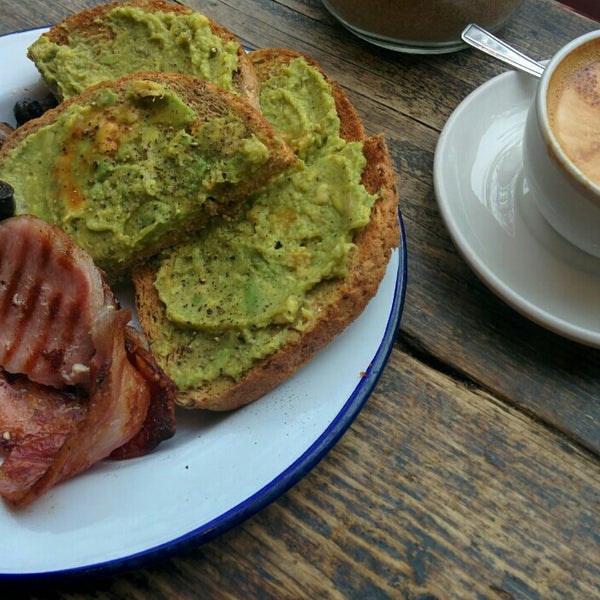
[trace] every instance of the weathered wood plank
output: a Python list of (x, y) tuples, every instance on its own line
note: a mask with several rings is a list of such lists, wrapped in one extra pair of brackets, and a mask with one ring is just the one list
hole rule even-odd
[(333, 451), (305, 478), (277, 502), (235, 530), (206, 545), (189, 550), (157, 566), (122, 575), (108, 581), (59, 586), (59, 597), (70, 597), (78, 591), (95, 590), (94, 598), (129, 597), (162, 598), (176, 592), (179, 598), (196, 598), (199, 590), (209, 598), (510, 598), (594, 598), (600, 581), (600, 503), (600, 468), (595, 458), (519, 410), (507, 406), (490, 395), (428, 367), (411, 355), (397, 351), (361, 415)]

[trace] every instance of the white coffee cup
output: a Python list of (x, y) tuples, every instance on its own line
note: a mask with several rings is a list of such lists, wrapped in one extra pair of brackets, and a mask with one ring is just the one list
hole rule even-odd
[(600, 30), (584, 35), (570, 42), (557, 52), (546, 66), (527, 116), (523, 142), (524, 173), (528, 187), (541, 213), (557, 232), (574, 245), (593, 256), (600, 257)]

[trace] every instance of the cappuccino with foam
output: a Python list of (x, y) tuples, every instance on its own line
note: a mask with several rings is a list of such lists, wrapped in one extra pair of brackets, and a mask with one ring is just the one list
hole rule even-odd
[(551, 129), (560, 147), (575, 166), (590, 180), (600, 186), (600, 40), (595, 39), (577, 48), (565, 57), (555, 69), (548, 84), (546, 99), (548, 117)]

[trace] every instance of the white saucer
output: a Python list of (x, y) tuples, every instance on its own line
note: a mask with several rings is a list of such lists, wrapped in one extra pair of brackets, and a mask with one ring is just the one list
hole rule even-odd
[(470, 266), (488, 287), (512, 307), (540, 325), (573, 340), (600, 348), (600, 260), (577, 249), (556, 233), (539, 213), (524, 181), (521, 157), (521, 139), (527, 111), (535, 90), (536, 79), (516, 72), (508, 72), (492, 79), (474, 91), (456, 108), (444, 127), (437, 145), (434, 164), (434, 186), (442, 216), (456, 245)]

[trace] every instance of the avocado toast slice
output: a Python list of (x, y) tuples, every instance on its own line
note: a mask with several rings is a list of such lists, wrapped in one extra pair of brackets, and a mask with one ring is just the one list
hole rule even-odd
[(133, 271), (138, 316), (157, 360), (179, 387), (178, 402), (185, 407), (227, 411), (256, 400), (298, 370), (360, 314), (380, 285), (392, 250), (399, 242), (397, 188), (387, 148), (381, 136), (367, 138), (357, 113), (339, 86), (327, 78), (315, 62), (287, 49), (269, 49), (249, 54), (260, 80), (260, 100), (263, 113), (298, 155), (299, 161), (262, 190), (251, 196), (234, 219), (217, 218), (190, 240)]
[(256, 104), (257, 80), (243, 47), (231, 32), (208, 17), (188, 7), (163, 0), (131, 0), (126, 2), (111, 2), (78, 12), (52, 27), (29, 47), (28, 56), (33, 61), (46, 83), (58, 100), (64, 100), (102, 81), (141, 71), (175, 72), (207, 80), (228, 91), (246, 98)]
[(296, 157), (264, 117), (249, 102), (200, 79), (169, 73), (138, 73), (98, 84), (15, 130), (0, 149), (0, 178), (13, 186), (17, 214), (30, 213), (58, 226), (71, 236), (76, 243), (90, 253), (96, 263), (113, 281), (123, 275), (133, 264), (182, 239), (211, 216), (226, 211), (296, 161)]

